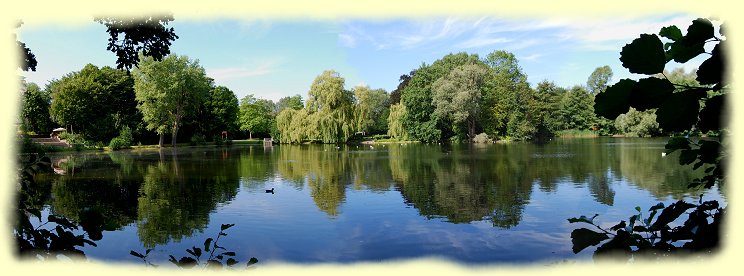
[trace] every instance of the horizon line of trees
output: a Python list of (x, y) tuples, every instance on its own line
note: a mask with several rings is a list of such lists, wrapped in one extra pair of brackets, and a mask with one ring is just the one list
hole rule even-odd
[[(586, 84), (563, 88), (547, 80), (541, 81), (532, 89), (514, 54), (505, 51), (494, 51), (483, 58), (463, 52), (447, 55), (429, 65), (425, 63), (400, 77), (398, 87), (389, 93), (383, 89), (373, 89), (365, 85), (358, 85), (349, 90), (345, 88), (345, 80), (337, 71), (325, 70), (310, 85), (306, 100), (299, 94), (282, 98), (276, 102), (249, 94), (239, 100), (229, 88), (215, 84), (198, 61), (172, 54), (159, 60), (140, 54), (139, 63), (131, 72), (106, 66), (100, 68), (89, 63), (82, 69), (49, 82), (43, 89), (36, 84), (24, 81), (20, 125), (22, 131), (43, 134), (50, 132), (53, 127), (60, 126), (80, 135), (84, 141), (100, 144), (115, 138), (125, 129), (133, 135), (132, 142), (164, 145), (168, 133), (171, 145), (176, 146), (179, 133), (201, 142), (223, 140), (222, 132), (227, 131), (231, 137), (271, 137), (282, 143), (320, 142), (325, 143), (343, 143), (362, 136), (376, 135), (399, 140), (414, 140), (428, 143), (443, 142), (491, 142), (495, 140), (511, 140), (522, 141), (549, 138), (563, 131), (593, 131), (600, 135), (623, 134), (642, 137), (666, 134), (656, 123), (654, 110), (639, 111), (632, 109), (613, 121), (594, 114), (594, 98), (611, 84), (612, 72), (609, 66), (598, 67), (589, 77)], [(663, 75), (681, 83), (695, 84), (695, 73), (678, 68)]]

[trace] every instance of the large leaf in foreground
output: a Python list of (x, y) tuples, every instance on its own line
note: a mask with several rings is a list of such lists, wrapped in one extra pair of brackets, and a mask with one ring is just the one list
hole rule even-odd
[(635, 39), (631, 43), (626, 45), (622, 48), (620, 60), (622, 63), (623, 67), (627, 68), (632, 73), (646, 74), (649, 75), (659, 73), (663, 71), (666, 62), (666, 58), (662, 43), (658, 36), (651, 34), (641, 34), (639, 38)]

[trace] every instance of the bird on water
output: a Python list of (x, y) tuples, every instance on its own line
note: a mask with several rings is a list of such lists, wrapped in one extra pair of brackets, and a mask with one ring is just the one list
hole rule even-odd
[(271, 190), (265, 190), (265, 193), (269, 193), (274, 194), (274, 188), (269, 189)]

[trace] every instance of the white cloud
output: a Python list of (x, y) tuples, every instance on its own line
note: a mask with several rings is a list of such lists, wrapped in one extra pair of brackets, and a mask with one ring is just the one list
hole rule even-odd
[(520, 60), (529, 61), (533, 61), (533, 62), (537, 60), (544, 55), (540, 54), (533, 54), (531, 55), (525, 56), (520, 58)]
[(342, 47), (350, 48), (354, 48), (356, 45), (356, 40), (353, 35), (343, 33), (338, 35), (338, 39), (339, 43)]
[(512, 39), (502, 38), (474, 37), (470, 39), (459, 43), (455, 45), (455, 47), (462, 48), (475, 48), (497, 44), (507, 43), (513, 41)]

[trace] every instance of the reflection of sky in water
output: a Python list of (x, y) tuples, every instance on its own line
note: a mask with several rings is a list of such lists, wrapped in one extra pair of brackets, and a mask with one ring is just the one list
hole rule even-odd
[[(597, 177), (556, 175), (548, 185), (539, 176), (528, 183), (526, 202), (521, 211), (518, 224), (507, 228), (494, 227), (488, 217), (468, 223), (449, 223), (447, 217), (434, 215), (429, 219), (421, 215), (420, 207), (405, 199), (396, 183), (372, 191), (363, 179), (360, 185), (355, 186), (353, 178), (341, 178), (339, 183), (344, 186), (340, 199), (331, 203), (337, 204), (335, 216), (320, 210), (312, 195), (306, 176), (301, 187), (277, 173), (269, 174), (266, 180), (240, 177), (238, 194), (231, 201), (218, 203), (209, 216), (209, 226), (177, 243), (157, 246), (149, 258), (157, 262), (166, 263), (169, 255), (186, 256), (185, 249), (195, 246), (202, 246), (204, 239), (215, 236), (221, 224), (230, 223), (235, 224), (220, 241), (221, 245), (237, 253), (237, 259), (243, 261), (256, 256), (262, 263), (279, 262), (296, 262), (301, 263), (330, 262), (379, 261), (423, 257), (440, 257), (460, 262), (475, 263), (546, 263), (568, 259), (590, 260), (592, 248), (575, 255), (571, 249), (570, 232), (586, 224), (568, 224), (567, 218), (599, 214), (595, 221), (608, 228), (634, 214), (636, 205), (644, 211), (659, 201), (669, 204), (676, 201), (672, 196), (658, 196), (621, 175), (617, 168), (607, 169), (604, 177), (607, 184), (604, 191), (610, 191), (612, 201), (603, 203), (597, 201), (596, 186)], [(139, 260), (128, 255), (129, 250), (144, 251), (137, 235), (136, 224), (129, 224), (120, 231), (104, 231), (104, 240), (98, 242), (98, 247), (85, 248), (86, 254), (95, 259), (135, 262)], [(527, 153), (529, 158), (549, 158), (564, 159), (583, 158), (562, 146), (551, 151)], [(716, 189), (707, 190), (704, 200), (723, 199)], [(374, 155), (364, 159), (382, 162), (401, 156)], [(661, 151), (652, 145), (639, 143), (638, 148), (649, 147)], [(264, 189), (275, 189), (275, 194), (264, 193)], [(690, 200), (697, 201), (697, 193), (691, 193)], [(489, 153), (481, 148), (475, 148), (477, 152)], [(186, 163), (188, 158), (181, 158), (181, 162)], [(618, 142), (611, 146), (627, 144)]]

